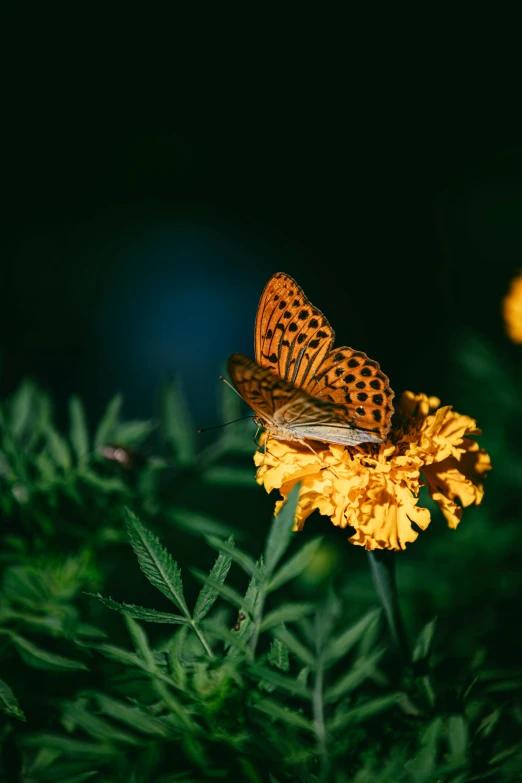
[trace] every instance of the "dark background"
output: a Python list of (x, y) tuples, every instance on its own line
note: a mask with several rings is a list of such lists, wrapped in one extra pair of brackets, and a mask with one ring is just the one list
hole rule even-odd
[(91, 107), (72, 106), (65, 96), (53, 103), (43, 94), (11, 113), (5, 150), (6, 223), (2, 239), (0, 374), (4, 396), (28, 373), (52, 391), (59, 407), (73, 391), (84, 399), (91, 419), (97, 420), (110, 394), (124, 390), (126, 416), (152, 416), (158, 381), (167, 374), (178, 373), (188, 395), (195, 424), (204, 427), (217, 422), (217, 378), (229, 354), (238, 351), (253, 354), (253, 326), (258, 299), (270, 274), (282, 270), (295, 277), (313, 303), (324, 311), (337, 333), (337, 342), (361, 349), (379, 361), (397, 393), (406, 388), (434, 394), (453, 402), (457, 381), (449, 356), (453, 337), (463, 328), (477, 329), (503, 353), (513, 351), (504, 335), (499, 303), (522, 260), (522, 148), (511, 123), (500, 121), (491, 132), (479, 119), (442, 104), (429, 111), (390, 105), (368, 111), (338, 100), (339, 112), (327, 113), (310, 99), (301, 105), (283, 97), (258, 103), (243, 97), (227, 105), (218, 91), (181, 111), (176, 119), (145, 112), (147, 122), (108, 111), (108, 103)]

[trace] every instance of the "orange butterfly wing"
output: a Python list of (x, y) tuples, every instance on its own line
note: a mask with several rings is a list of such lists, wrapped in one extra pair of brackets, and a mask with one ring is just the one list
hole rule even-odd
[(228, 370), (235, 387), (248, 405), (258, 414), (274, 437), (284, 440), (302, 441), (303, 439), (318, 440), (341, 445), (352, 446), (362, 442), (380, 442), (381, 438), (372, 431), (363, 431), (355, 417), (347, 420), (346, 405), (333, 403), (326, 398), (309, 396), (303, 389), (300, 389), (278, 377), (269, 367), (262, 367), (255, 361), (241, 354), (234, 354), (228, 360)]
[(394, 411), (392, 401), (395, 393), (390, 388), (387, 376), (381, 371), (378, 363), (368, 358), (364, 352), (354, 350), (348, 347), (341, 347), (332, 350), (315, 374), (303, 388), (311, 396), (318, 396), (333, 403), (345, 406), (349, 416), (354, 417), (358, 428), (377, 433), (380, 439), (384, 440), (391, 426), (391, 421)]
[(276, 273), (269, 281), (262, 294), (257, 313), (255, 328), (255, 355), (257, 363), (264, 367), (268, 367), (281, 378), (297, 387), (303, 386), (321, 366), (333, 343), (335, 334), (324, 315), (308, 301), (302, 290), (291, 277), (283, 273)]
[(239, 354), (233, 355), (229, 361), (229, 372), (237, 390), (262, 419), (271, 424), (278, 437), (292, 439), (307, 438), (348, 445), (363, 442), (379, 442), (385, 439), (391, 425), (393, 392), (390, 388), (387, 376), (380, 370), (378, 363), (370, 359), (362, 352), (346, 347), (332, 348), (335, 334), (325, 316), (311, 304), (295, 281), (285, 273), (276, 273), (269, 281), (262, 294), (257, 313), (255, 328), (255, 362)]

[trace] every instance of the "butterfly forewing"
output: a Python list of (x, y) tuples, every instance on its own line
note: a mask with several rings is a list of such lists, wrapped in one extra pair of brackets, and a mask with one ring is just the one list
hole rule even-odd
[(269, 281), (263, 292), (258, 309), (255, 328), (255, 350), (256, 360), (262, 367), (267, 367), (281, 378), (299, 388), (309, 381), (314, 374), (321, 366), (333, 343), (334, 333), (324, 315), (308, 301), (302, 290), (292, 278), (283, 273), (277, 273)]

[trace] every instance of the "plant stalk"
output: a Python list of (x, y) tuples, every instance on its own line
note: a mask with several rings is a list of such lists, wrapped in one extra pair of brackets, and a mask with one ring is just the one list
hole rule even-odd
[(199, 628), (197, 624), (192, 621), (192, 627), (198, 638), (205, 650), (209, 657), (213, 657), (213, 652), (210, 646), (206, 640), (204, 635), (200, 628)]
[(386, 617), (389, 633), (394, 647), (407, 665), (410, 661), (410, 652), (406, 633), (400, 609), (396, 580), (396, 565), (395, 552), (382, 550), (367, 551), (374, 584)]

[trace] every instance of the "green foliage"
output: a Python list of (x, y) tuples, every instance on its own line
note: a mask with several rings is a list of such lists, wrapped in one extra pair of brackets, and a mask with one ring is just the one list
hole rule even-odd
[[(0, 408), (0, 507), (2, 511), (0, 618), (0, 780), (114, 783), (164, 783), (220, 779), (255, 782), (418, 783), (518, 780), (522, 769), (522, 645), (508, 611), (520, 586), (517, 500), (522, 458), (509, 435), (510, 420), (522, 414), (514, 375), (482, 344), (469, 355), (470, 340), (461, 350), (463, 368), (483, 384), (491, 383), (488, 365), (506, 376), (503, 404), (491, 424), (496, 475), (487, 491), (492, 499), (455, 533), (426, 531), (399, 561), (399, 588), (412, 640), (412, 663), (401, 663), (391, 647), (363, 552), (345, 543), (330, 526), (310, 521), (302, 534), (292, 532), (298, 487), (268, 527), (262, 489), (256, 487), (251, 466), (252, 422), (240, 422), (199, 453), (178, 382), (163, 384), (156, 421), (123, 421), (123, 397), (115, 396), (97, 426), (92, 426), (79, 398), (70, 399), (65, 436), (55, 424), (50, 399), (28, 380)], [(462, 411), (478, 417), (487, 434), (487, 393), (482, 416), (478, 396), (463, 397)], [(241, 415), (236, 396), (224, 388), (220, 407), (224, 421)], [(484, 576), (496, 561), (503, 565), (493, 591)], [(334, 545), (340, 552), (338, 560), (323, 556)], [(496, 508), (502, 512), (503, 526), (497, 525)], [(331, 569), (313, 582), (319, 568)]]

